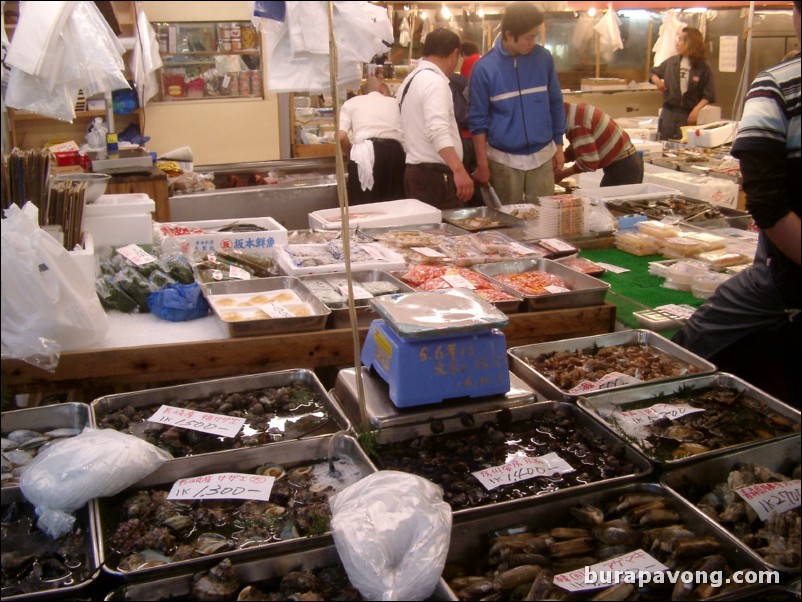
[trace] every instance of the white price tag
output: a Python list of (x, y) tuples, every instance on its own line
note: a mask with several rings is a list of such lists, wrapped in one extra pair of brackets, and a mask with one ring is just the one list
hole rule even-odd
[(231, 77), (227, 74), (223, 77), (222, 82), (222, 88), (226, 89), (230, 87), (231, 81)]
[(116, 249), (118, 253), (122, 255), (137, 266), (145, 265), (157, 261), (157, 259), (142, 249), (142, 248), (135, 244), (130, 244)]
[(774, 512), (781, 514), (790, 510), (800, 507), (800, 480), (792, 480), (792, 481), (757, 484), (742, 487), (735, 489), (736, 493), (747, 502), (758, 515), (761, 521), (765, 521)]
[(235, 266), (230, 266), (229, 277), (233, 279), (246, 280), (251, 280), (251, 274), (245, 270), (239, 267)]
[(542, 476), (549, 476), (555, 473), (563, 474), (576, 470), (554, 452), (540, 457), (517, 456), (508, 462), (502, 465), (478, 471), (472, 473), (487, 490), (492, 490), (500, 486)]
[(211, 254), (207, 254), (207, 258), (210, 262), (215, 263), (217, 262), (216, 257), (215, 255), (210, 253)]
[(649, 426), (655, 422), (664, 418), (675, 420), (684, 416), (699, 412), (704, 412), (704, 408), (696, 408), (686, 404), (665, 404), (659, 403), (648, 408), (626, 411), (614, 412), (610, 419), (617, 424), (619, 428), (629, 435), (637, 439), (644, 439), (651, 434)]
[(258, 305), (259, 309), (266, 313), (266, 314), (272, 318), (291, 318), (296, 316), (285, 307), (278, 303), (266, 303), (268, 304)]
[(516, 255), (522, 256), (527, 255), (539, 254), (540, 253), (536, 250), (526, 246), (519, 243), (510, 243), (509, 246), (510, 250)]
[(696, 308), (688, 305), (670, 304), (656, 307), (656, 310), (668, 313), (680, 319), (689, 319), (694, 313)]
[(456, 288), (464, 288), (472, 290), (476, 290), (476, 286), (464, 277), (458, 274), (452, 274), (450, 275), (445, 275), (441, 276), (441, 279), (448, 283), (451, 287)]
[[(374, 298), (372, 294), (361, 286), (353, 283), (353, 294), (355, 300), (361, 300)], [(347, 285), (343, 285), (339, 287), (339, 289), (342, 295), (347, 298), (348, 294), (348, 289)]]
[(446, 255), (434, 249), (427, 247), (411, 247), (411, 249), (427, 257), (436, 258), (445, 258)]
[(572, 394), (580, 394), (592, 391), (607, 389), (615, 387), (641, 383), (644, 382), (635, 377), (621, 373), (615, 372), (611, 372), (595, 382), (584, 380), (568, 391)]
[(223, 272), (218, 269), (214, 269), (211, 273), (212, 278), (217, 281), (222, 281), (223, 279)]
[(565, 252), (569, 251), (573, 252), (576, 250), (574, 246), (559, 239), (553, 238), (546, 239), (542, 239), (539, 241), (541, 245), (547, 246), (549, 248), (557, 252)]
[(612, 273), (617, 274), (625, 273), (630, 271), (629, 269), (603, 262), (598, 262), (597, 260), (596, 264), (602, 267), (606, 270)]
[(245, 422), (245, 418), (232, 417), (225, 415), (208, 413), (165, 405), (163, 405), (147, 420), (167, 425), (227, 437), (235, 437), (241, 429)]
[(275, 478), (271, 476), (237, 473), (215, 473), (215, 474), (179, 479), (173, 485), (166, 499), (183, 500), (210, 499), (237, 499), (269, 501)]
[(547, 285), (544, 289), (553, 294), (560, 293), (570, 292), (570, 289), (561, 286), (555, 285)]
[(384, 254), (378, 249), (370, 244), (365, 244), (361, 246), (372, 258), (381, 261), (385, 261), (386, 259)]
[(620, 578), (619, 582), (637, 583), (637, 576), (640, 571), (651, 573), (666, 572), (668, 568), (643, 550), (639, 549), (611, 559), (572, 571), (556, 575), (552, 582), (561, 588), (571, 592), (586, 591), (610, 586), (610, 575), (617, 571)]

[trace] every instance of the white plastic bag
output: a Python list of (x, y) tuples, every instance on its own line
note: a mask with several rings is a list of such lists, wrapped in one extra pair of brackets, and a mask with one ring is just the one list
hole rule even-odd
[(38, 226), (38, 209), (30, 202), (21, 209), (15, 204), (5, 211), (6, 219), (2, 220), (2, 317), (2, 356), (26, 359), (44, 354), (86, 347), (100, 340), (107, 332), (108, 318), (97, 297), (94, 286), (76, 261), (57, 240)]
[(610, 232), (617, 229), (617, 220), (607, 208), (603, 200), (599, 199), (593, 199), (588, 202), (586, 218), (587, 230), (591, 232)]
[(55, 539), (69, 532), (75, 519), (70, 513), (82, 507), (93, 498), (115, 495), (156, 470), (163, 462), (173, 458), (169, 453), (139, 438), (110, 429), (97, 429), (85, 428), (80, 435), (57, 442), (34, 458), (23, 470), (20, 479), (20, 487), (25, 498), (34, 505), (39, 516), (38, 528)]
[(442, 489), (428, 480), (411, 474), (393, 471), (379, 471), (368, 476), (343, 490), (330, 499), (333, 535), (340, 558), (352, 584), (367, 600), (424, 600), (434, 592), (442, 572), (449, 548), (452, 520), (451, 508), (442, 498)]

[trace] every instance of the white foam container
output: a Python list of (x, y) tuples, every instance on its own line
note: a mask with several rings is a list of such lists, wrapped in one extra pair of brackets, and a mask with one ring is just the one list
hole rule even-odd
[[(401, 226), (436, 223), (442, 223), (442, 214), (439, 209), (416, 199), (401, 199), (392, 201), (357, 205), (349, 208), (351, 217), (349, 221), (351, 229), (357, 226), (363, 228), (389, 226)], [(334, 208), (315, 211), (309, 214), (309, 229), (340, 229), (342, 225), (340, 218), (340, 208)]]
[(93, 286), (96, 278), (96, 266), (94, 248), (94, 243), (92, 234), (87, 232), (84, 236), (83, 248), (68, 251), (69, 255), (76, 261), (82, 273), (84, 273), (87, 279)]
[(193, 255), (197, 253), (213, 253), (223, 250), (237, 250), (249, 253), (272, 256), (275, 248), (288, 242), (288, 234), (286, 229), (272, 217), (248, 217), (249, 218), (193, 221), (184, 222), (154, 223), (153, 231), (157, 240), (163, 241), (171, 236), (162, 234), (161, 226), (173, 226), (189, 228), (198, 228), (206, 230), (214, 230), (234, 223), (253, 224), (266, 230), (246, 232), (208, 232), (204, 234), (188, 234), (171, 237), (180, 243), (182, 253)]
[(631, 142), (637, 151), (641, 152), (645, 160), (651, 157), (662, 157), (663, 149), (663, 143), (660, 141), (653, 141), (649, 139), (631, 138)]
[(93, 203), (86, 204), (83, 211), (82, 228), (85, 233), (91, 234), (95, 247), (112, 246), (123, 246), (129, 244), (150, 244), (152, 240), (152, 213), (155, 209), (155, 202), (144, 193), (103, 195)]
[(716, 121), (688, 129), (686, 133), (688, 146), (690, 146), (710, 148), (733, 142), (738, 128), (739, 122), (722, 120), (723, 121)]
[(738, 199), (739, 187), (737, 183), (718, 178), (696, 175), (683, 172), (671, 171), (660, 173), (644, 173), (644, 183), (656, 184), (677, 189), (684, 195), (692, 198), (731, 208), (736, 208)]
[(679, 195), (680, 191), (678, 189), (650, 183), (632, 184), (593, 188), (581, 188), (577, 192), (593, 200), (628, 200), (644, 198), (666, 197)]

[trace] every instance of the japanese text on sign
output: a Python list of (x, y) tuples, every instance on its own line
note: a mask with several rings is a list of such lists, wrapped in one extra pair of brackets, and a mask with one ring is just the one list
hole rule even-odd
[(209, 475), (180, 479), (173, 484), (167, 499), (239, 499), (269, 501), (270, 496), (275, 478), (270, 476), (236, 473), (218, 473)]
[(628, 411), (616, 412), (615, 416), (619, 423), (623, 425), (628, 423), (639, 426), (653, 423), (664, 418), (675, 420), (693, 413), (700, 412), (705, 412), (704, 408), (698, 408), (685, 404), (678, 404), (674, 405), (660, 403), (647, 408)]
[(800, 507), (800, 480), (793, 480), (784, 482), (775, 482), (749, 485), (735, 489), (736, 493), (746, 501), (758, 515), (763, 522), (774, 512), (781, 514), (790, 510)]
[[(354, 300), (360, 300), (369, 299), (373, 298), (373, 295), (363, 287), (356, 284), (352, 284), (353, 296)], [(348, 296), (348, 289), (347, 285), (339, 286), (339, 289), (342, 295), (347, 298)]]
[(602, 390), (622, 386), (636, 384), (643, 382), (638, 378), (618, 372), (612, 372), (595, 381), (591, 381), (583, 380), (568, 392), (572, 394), (580, 394), (592, 391)]
[(651, 573), (665, 571), (669, 569), (644, 551), (639, 549), (629, 553), (580, 569), (556, 575), (553, 580), (554, 584), (568, 591), (585, 591), (609, 586), (609, 581), (593, 577), (601, 573), (616, 571), (620, 573), (630, 573), (637, 574), (642, 571)]
[(562, 474), (575, 471), (572, 467), (555, 452), (538, 457), (517, 456), (503, 465), (477, 471), (472, 473), (488, 491), (501, 486), (538, 477), (550, 476), (556, 473)]
[(289, 309), (278, 303), (274, 302), (270, 303), (259, 305), (259, 309), (272, 318), (292, 318), (297, 317)]
[(245, 423), (245, 419), (241, 418), (186, 409), (167, 405), (163, 405), (147, 420), (167, 425), (227, 437), (235, 437)]

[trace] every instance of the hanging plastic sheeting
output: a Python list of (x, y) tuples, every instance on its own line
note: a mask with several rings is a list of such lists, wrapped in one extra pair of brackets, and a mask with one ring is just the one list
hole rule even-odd
[(137, 2), (137, 35), (132, 54), (130, 67), (134, 78), (134, 82), (138, 97), (140, 107), (144, 107), (148, 100), (158, 93), (159, 87), (156, 73), (163, 65), (159, 52), (158, 38), (145, 13)]
[(123, 47), (93, 2), (81, 0), (76, 2), (25, 2), (20, 5), (20, 19), (5, 62), (12, 66), (5, 103), (14, 108), (26, 110), (55, 119), (72, 122), (75, 116), (74, 107), (80, 88), (88, 96), (130, 87), (123, 73)]
[(572, 37), (572, 45), (580, 54), (581, 62), (592, 62), (592, 59), (586, 58), (595, 53), (594, 40), (594, 19), (583, 12), (578, 19)]
[(687, 24), (680, 21), (674, 9), (669, 9), (664, 15), (663, 22), (659, 29), (658, 38), (652, 49), (655, 53), (653, 65), (656, 66), (661, 64), (670, 57), (677, 54), (676, 46), (677, 36)]
[[(287, 1), (284, 21), (279, 21), (262, 17), (258, 5), (275, 3), (255, 3), (252, 21), (256, 27), (266, 34), (267, 65), (267, 86), (272, 93), (303, 91), (322, 93), (330, 91), (329, 48), (329, 29), (325, 2)], [(392, 24), (385, 8), (365, 2), (352, 2), (340, 1), (334, 3), (334, 33), (338, 50), (338, 85), (345, 87), (357, 87), (361, 79), (361, 63), (368, 62), (376, 55), (384, 54), (392, 44), (393, 38)]]
[(600, 36), (600, 48), (601, 54), (606, 63), (610, 61), (614, 52), (624, 48), (620, 33), (620, 23), (617, 14), (610, 3), (605, 14), (595, 26), (594, 29)]
[(410, 16), (405, 12), (401, 19), (400, 23), (399, 40), (399, 44), (403, 47), (409, 47), (411, 40), (411, 28), (409, 20)]

